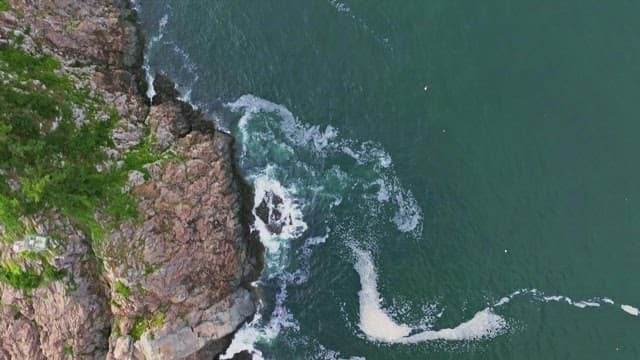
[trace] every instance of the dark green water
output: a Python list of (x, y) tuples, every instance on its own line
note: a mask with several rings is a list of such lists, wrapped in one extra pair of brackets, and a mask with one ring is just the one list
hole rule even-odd
[[(374, 359), (640, 359), (640, 318), (620, 309), (622, 304), (639, 307), (640, 170), (637, 165), (640, 104), (640, 2), (628, 1), (354, 1), (199, 1), (139, 0), (141, 16), (148, 39), (150, 72), (167, 71), (191, 100), (239, 137), (243, 150), (241, 164), (259, 192), (267, 188), (293, 201), (287, 209), (301, 226), (281, 236), (263, 236), (271, 250), (268, 267), (259, 285), (266, 291), (261, 317), (244, 333), (265, 358), (294, 359), (363, 357)], [(402, 344), (399, 337), (382, 342), (363, 329), (359, 293), (362, 288), (363, 258), (372, 258), (382, 310), (397, 323), (410, 325), (413, 334), (429, 329), (455, 328), (484, 309), (501, 321), (485, 334)], [(504, 305), (495, 305), (518, 289), (527, 289)], [(374, 321), (369, 329), (385, 328)], [(584, 307), (582, 301), (601, 305)]]

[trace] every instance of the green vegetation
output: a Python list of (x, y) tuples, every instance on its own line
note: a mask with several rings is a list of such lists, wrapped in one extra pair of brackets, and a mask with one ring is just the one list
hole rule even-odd
[(125, 298), (125, 299), (129, 299), (131, 295), (131, 291), (124, 283), (120, 281), (116, 281), (115, 285), (115, 292), (119, 294)]
[(154, 265), (148, 262), (145, 261), (143, 262), (144, 266), (144, 276), (147, 276), (153, 273), (159, 269), (159, 267), (158, 265)]
[(74, 354), (73, 347), (71, 345), (67, 344), (65, 344), (64, 349), (64, 354), (68, 356), (72, 356), (72, 358)]
[[(14, 45), (1, 45), (0, 50), (0, 81), (4, 82), (0, 89), (0, 170), (0, 221), (6, 228), (5, 242), (11, 242), (25, 235), (28, 231), (25, 220), (35, 213), (57, 208), (77, 224), (89, 231), (95, 246), (105, 232), (102, 224), (97, 224), (93, 214), (98, 211), (110, 216), (115, 222), (137, 216), (137, 204), (131, 194), (121, 192), (130, 170), (144, 171), (143, 165), (159, 159), (160, 155), (154, 153), (150, 141), (144, 141), (126, 155), (122, 167), (109, 166), (99, 171), (95, 165), (115, 163), (108, 158), (103, 149), (114, 146), (111, 137), (112, 130), (119, 120), (116, 110), (106, 111), (106, 105), (100, 97), (92, 95), (89, 88), (77, 88), (74, 81), (68, 76), (59, 74), (60, 63), (52, 56), (35, 56), (27, 53)], [(84, 114), (83, 124), (76, 123), (78, 110)], [(110, 113), (108, 119), (98, 118), (105, 113)]]
[(166, 319), (166, 316), (164, 312), (159, 312), (151, 319), (150, 326), (153, 328), (160, 328), (164, 323)]
[(134, 324), (129, 334), (135, 341), (140, 340), (140, 339), (142, 335), (149, 327), (149, 321), (139, 317), (136, 317), (135, 320)]
[(0, 12), (2, 12), (10, 10), (10, 7), (7, 1), (8, 0), (0, 0)]
[(116, 318), (114, 321), (113, 326), (111, 330), (113, 333), (115, 337), (120, 337), (122, 336), (122, 332), (119, 324)]
[(15, 288), (25, 290), (28, 294), (32, 290), (48, 282), (62, 279), (66, 274), (66, 270), (59, 270), (52, 266), (43, 255), (37, 254), (38, 259), (42, 267), (42, 271), (39, 272), (32, 268), (21, 268), (16, 262), (9, 260), (0, 266), (0, 282), (8, 284)]
[[(152, 318), (144, 317), (136, 317), (134, 320), (134, 324), (129, 334), (133, 339), (138, 340), (147, 330), (160, 328), (164, 323), (166, 319), (166, 314), (162, 311), (158, 311)], [(155, 335), (151, 333), (150, 335), (152, 339)]]
[[(108, 181), (117, 176), (114, 171), (103, 175), (97, 171), (96, 164), (108, 160), (102, 148), (112, 146), (110, 131), (118, 119), (112, 118), (107, 121), (96, 120), (98, 99), (90, 97), (87, 90), (76, 90), (70, 78), (55, 73), (60, 67), (59, 61), (50, 56), (33, 56), (14, 46), (1, 46), (0, 51), (0, 70), (8, 84), (0, 88), (0, 107), (3, 111), (0, 115), (0, 167), (6, 171), (0, 182), (0, 219), (7, 228), (9, 235), (15, 237), (24, 234), (25, 228), (20, 218), (48, 208), (58, 208), (71, 218), (87, 221), (91, 219), (93, 212), (103, 200), (121, 197), (118, 185)], [(73, 120), (73, 106), (85, 109), (87, 122), (79, 126)], [(21, 186), (13, 192), (7, 180), (17, 181)]]

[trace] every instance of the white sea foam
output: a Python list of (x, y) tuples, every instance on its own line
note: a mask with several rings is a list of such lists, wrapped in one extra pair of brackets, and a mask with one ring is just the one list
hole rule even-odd
[(564, 296), (560, 296), (556, 295), (554, 296), (545, 296), (544, 295), (543, 300), (547, 302), (550, 301), (561, 301), (565, 299), (565, 297)]
[(640, 315), (640, 311), (638, 308), (628, 305), (624, 305), (624, 304), (620, 306), (621, 309), (627, 313), (635, 316), (639, 316)]
[[(598, 308), (607, 305), (614, 305), (615, 301), (608, 297), (596, 297), (584, 300), (576, 301), (567, 296), (561, 295), (545, 295), (544, 292), (538, 289), (533, 288), (531, 289), (520, 289), (507, 296), (503, 297), (492, 306), (497, 307), (503, 306), (509, 303), (516, 297), (521, 296), (530, 295), (532, 299), (545, 303), (550, 302), (555, 302), (564, 303), (581, 309), (590, 308)], [(640, 310), (630, 305), (621, 305), (620, 309), (632, 315), (639, 316), (640, 314)]]
[(421, 233), (422, 229), (421, 225), (422, 219), (422, 211), (412, 194), (407, 190), (400, 190), (395, 192), (395, 198), (399, 208), (394, 217), (393, 221), (399, 230), (403, 232), (409, 232), (417, 230), (417, 233)]
[(501, 333), (506, 327), (506, 321), (501, 317), (493, 313), (490, 308), (486, 308), (476, 313), (473, 318), (453, 328), (437, 330), (427, 330), (410, 335), (413, 329), (405, 324), (400, 324), (393, 320), (381, 306), (381, 299), (377, 287), (377, 275), (374, 263), (369, 252), (355, 247), (351, 247), (356, 258), (356, 262), (354, 266), (360, 277), (361, 289), (359, 293), (360, 313), (360, 328), (371, 340), (390, 343), (415, 343), (434, 340), (468, 340), (495, 336)]
[[(280, 213), (282, 218), (288, 220), (283, 222), (282, 230), (279, 234), (272, 233), (267, 227), (263, 220), (256, 216), (254, 226), (259, 233), (262, 242), (270, 253), (277, 253), (284, 242), (297, 238), (306, 230), (308, 226), (305, 222), (301, 207), (296, 197), (296, 191), (295, 187), (285, 188), (281, 183), (270, 176), (272, 167), (267, 167), (263, 173), (256, 176), (251, 176), (254, 187), (254, 203), (257, 207), (269, 193), (274, 194), (282, 200), (278, 205), (268, 201), (267, 205), (270, 211), (276, 210)], [(256, 210), (254, 207), (254, 216)]]
[(281, 277), (281, 281), (280, 288), (276, 295), (276, 299), (274, 311), (272, 312), (269, 323), (263, 328), (266, 339), (273, 339), (277, 337), (283, 329), (288, 328), (299, 329), (299, 325), (289, 310), (285, 307), (284, 303), (288, 295), (287, 286), (294, 278), (289, 274), (284, 274), (285, 276)]
[[(270, 314), (267, 322), (263, 321), (261, 306), (251, 322), (243, 326), (235, 335), (230, 347), (221, 358), (230, 359), (233, 355), (242, 351), (249, 351), (257, 359), (263, 359), (263, 354), (255, 346), (260, 341), (270, 341), (277, 337), (283, 329), (298, 329), (298, 324), (293, 315), (284, 304), (288, 295), (287, 286), (305, 277), (302, 273), (290, 274), (284, 270), (287, 263), (286, 249), (290, 248), (290, 241), (302, 235), (307, 228), (295, 187), (286, 187), (274, 178), (275, 165), (271, 165), (254, 174), (250, 174), (249, 179), (254, 184), (254, 209), (255, 221), (253, 225), (260, 235), (260, 239), (266, 250), (266, 267), (262, 276), (265, 281), (276, 281), (278, 285), (274, 300), (274, 308)], [(268, 228), (266, 223), (256, 215), (256, 207), (262, 203), (263, 199), (267, 199), (266, 205), (270, 213), (277, 210), (284, 221), (280, 233), (272, 233)], [(321, 243), (323, 239), (312, 239), (310, 243)], [(277, 196), (282, 201), (274, 202), (273, 195)]]
[(580, 308), (591, 307), (600, 307), (600, 304), (596, 302), (592, 301), (577, 301), (579, 302), (575, 302), (573, 305)]
[(407, 336), (411, 332), (411, 328), (404, 324), (397, 324), (381, 307), (381, 299), (377, 289), (377, 274), (372, 260), (368, 252), (357, 248), (353, 248), (354, 255), (356, 256), (356, 262), (354, 266), (360, 277), (361, 289), (359, 293), (360, 315), (360, 328), (366, 335), (375, 340), (386, 342), (393, 342)]
[(498, 307), (508, 303), (510, 301), (510, 297), (502, 297), (494, 306)]
[[(402, 232), (413, 232), (416, 237), (422, 233), (423, 212), (410, 190), (403, 188), (393, 171), (391, 157), (378, 145), (372, 142), (366, 142), (358, 143), (352, 140), (338, 140), (338, 130), (328, 125), (323, 131), (318, 125), (308, 125), (301, 122), (285, 107), (260, 98), (253, 95), (243, 95), (235, 101), (225, 105), (233, 112), (243, 112), (238, 122), (238, 129), (242, 138), (241, 159), (243, 164), (248, 155), (248, 143), (250, 139), (265, 142), (272, 146), (277, 142), (280, 149), (286, 149), (291, 154), (295, 154), (296, 150), (291, 146), (295, 146), (302, 150), (310, 151), (313, 155), (323, 158), (340, 153), (348, 155), (361, 165), (372, 167), (380, 177), (372, 181), (380, 185), (377, 200), (384, 203), (393, 198), (392, 204), (398, 208), (390, 220)], [(276, 122), (269, 124), (271, 133), (260, 133), (250, 132), (249, 123), (259, 113), (269, 113), (277, 115)], [(281, 131), (288, 143), (278, 143), (276, 131)], [(276, 126), (277, 130), (271, 128)]]
[(329, 3), (334, 6), (334, 7), (338, 12), (342, 12), (349, 13), (351, 10), (347, 5), (339, 1), (335, 0), (329, 0)]
[(421, 332), (399, 340), (400, 343), (415, 343), (436, 340), (470, 340), (493, 337), (502, 333), (506, 328), (506, 321), (500, 316), (492, 312), (488, 307), (476, 313), (470, 320), (460, 324), (454, 328), (437, 330), (429, 330)]
[(262, 360), (263, 356), (262, 352), (256, 348), (256, 343), (263, 341), (269, 342), (276, 338), (283, 329), (291, 329), (298, 330), (299, 326), (291, 313), (284, 304), (287, 297), (287, 285), (294, 277), (287, 273), (282, 273), (278, 279), (280, 285), (275, 297), (274, 309), (269, 316), (269, 321), (265, 323), (263, 320), (261, 311), (263, 307), (261, 304), (251, 322), (244, 325), (241, 329), (237, 331), (231, 344), (221, 359), (230, 359), (236, 354), (243, 351), (247, 351), (252, 354), (254, 360)]
[[(416, 333), (416, 329), (404, 324), (396, 322), (381, 306), (381, 298), (377, 288), (377, 273), (370, 253), (355, 246), (351, 247), (356, 260), (354, 267), (359, 275), (362, 288), (359, 293), (360, 312), (360, 320), (359, 327), (370, 340), (379, 342), (408, 344), (434, 340), (470, 340), (482, 338), (493, 337), (502, 333), (507, 330), (507, 323), (505, 319), (494, 312), (493, 308), (503, 307), (516, 297), (528, 295), (534, 299), (543, 302), (561, 302), (581, 309), (590, 308), (598, 308), (605, 304), (614, 304), (614, 301), (606, 297), (575, 301), (565, 295), (546, 295), (538, 289), (520, 289), (507, 296), (502, 297), (491, 307), (485, 308), (479, 311), (469, 320), (453, 328), (437, 330), (425, 330)], [(621, 305), (620, 308), (625, 312), (634, 316), (640, 316), (640, 309), (629, 305)]]
[[(606, 297), (575, 301), (565, 295), (546, 295), (538, 289), (520, 289), (507, 296), (500, 298), (492, 307), (488, 307), (476, 313), (473, 318), (453, 328), (437, 330), (427, 330), (415, 333), (416, 329), (405, 324), (397, 323), (381, 305), (382, 300), (377, 289), (377, 275), (374, 263), (369, 252), (352, 246), (353, 253), (356, 258), (355, 268), (359, 275), (362, 288), (359, 293), (360, 311), (360, 328), (370, 340), (389, 343), (415, 343), (434, 340), (469, 340), (496, 336), (504, 332), (507, 327), (506, 320), (493, 312), (493, 308), (504, 306), (517, 296), (529, 295), (542, 302), (559, 302), (568, 304), (582, 309), (591, 307), (596, 309), (604, 304), (614, 304), (614, 301)], [(640, 316), (640, 309), (629, 305), (621, 305), (620, 307), (624, 312), (636, 316)]]
[(233, 111), (244, 110), (244, 114), (240, 120), (238, 127), (245, 137), (249, 137), (246, 131), (246, 123), (256, 114), (263, 112), (276, 114), (281, 118), (280, 128), (290, 141), (294, 144), (300, 146), (311, 146), (317, 155), (323, 155), (325, 148), (329, 147), (338, 134), (337, 130), (331, 126), (327, 126), (323, 132), (318, 125), (304, 125), (298, 121), (292, 113), (285, 107), (249, 94), (242, 96), (233, 102), (226, 104), (229, 109)]
[(354, 13), (350, 7), (343, 2), (336, 0), (329, 0), (328, 3), (339, 13), (344, 14), (349, 17), (354, 21), (364, 30), (368, 33), (378, 42), (384, 46), (388, 49), (392, 49), (389, 45), (389, 39), (386, 37), (380, 36), (376, 31), (372, 29), (364, 19), (358, 16)]
[[(594, 307), (600, 307), (601, 305), (596, 299), (592, 299), (586, 300), (575, 301), (570, 298), (566, 296), (558, 295), (553, 296), (542, 296), (542, 301), (547, 302), (551, 301), (560, 302), (565, 302), (569, 304), (579, 308)], [(536, 294), (541, 294), (542, 292), (536, 289), (532, 289), (531, 293)]]
[(392, 219), (398, 230), (402, 232), (415, 232), (418, 237), (422, 232), (422, 223), (423, 217), (422, 210), (418, 204), (410, 190), (402, 188), (397, 178), (384, 176), (372, 183), (379, 186), (376, 198), (378, 202), (386, 202), (393, 199), (398, 208)]
[(225, 360), (232, 359), (234, 355), (246, 351), (253, 355), (252, 356), (252, 360), (264, 360), (263, 354), (260, 350), (256, 349), (255, 345), (261, 337), (261, 332), (258, 328), (258, 324), (261, 320), (260, 309), (259, 309), (250, 323), (246, 324), (234, 334), (233, 340), (227, 349), (225, 353), (220, 356), (220, 359)]
[[(305, 283), (310, 275), (309, 262), (313, 249), (327, 240), (329, 230), (323, 235), (310, 235), (294, 253), (298, 256), (296, 269), (288, 270), (287, 254), (292, 240), (300, 237), (308, 228), (303, 215), (305, 206), (321, 198), (329, 213), (345, 199), (362, 202), (354, 205), (363, 211), (353, 219), (335, 219), (331, 226), (336, 226), (336, 236), (343, 240), (351, 237), (345, 235), (351, 221), (376, 225), (381, 214), (385, 214), (398, 231), (419, 237), (422, 230), (422, 211), (410, 191), (402, 187), (394, 171), (391, 157), (377, 143), (340, 139), (338, 130), (330, 126), (322, 127), (303, 123), (284, 107), (251, 95), (245, 95), (226, 106), (232, 111), (241, 113), (238, 125), (243, 166), (255, 188), (255, 204), (259, 204), (267, 193), (272, 193), (283, 199), (283, 204), (268, 203), (269, 208), (291, 218), (278, 235), (271, 233), (264, 222), (257, 217), (255, 225), (267, 250), (267, 264), (263, 279), (274, 291), (272, 313), (262, 313), (240, 331), (232, 345), (232, 350), (246, 349), (262, 356), (255, 348), (256, 342), (268, 342), (283, 333), (296, 332), (300, 325), (285, 305), (288, 285)], [(355, 243), (352, 249), (362, 288), (359, 292), (359, 328), (369, 340), (386, 343), (415, 343), (433, 340), (469, 340), (496, 336), (507, 330), (507, 321), (493, 311), (508, 304), (516, 297), (525, 296), (542, 303), (553, 302), (562, 303), (582, 309), (615, 304), (610, 298), (594, 298), (575, 301), (564, 295), (546, 295), (538, 289), (519, 289), (474, 314), (470, 319), (452, 328), (433, 330), (430, 323), (440, 317), (444, 310), (435, 308), (429, 311), (440, 315), (425, 317), (420, 324), (404, 324), (395, 319), (403, 316), (403, 311), (392, 313), (382, 306), (383, 301), (377, 287), (377, 273), (371, 254)], [(639, 316), (638, 308), (622, 304), (621, 309), (629, 314)], [(321, 350), (324, 358), (337, 358), (337, 351)], [(302, 153), (318, 160), (304, 162)], [(362, 197), (349, 197), (354, 193), (368, 194)]]
[(154, 78), (151, 71), (150, 61), (149, 57), (149, 53), (156, 43), (162, 40), (165, 35), (165, 31), (167, 23), (169, 18), (169, 14), (166, 14), (159, 20), (157, 34), (151, 38), (147, 45), (147, 49), (144, 56), (143, 61), (143, 68), (145, 72), (146, 81), (148, 86), (146, 94), (148, 99), (152, 99), (156, 93), (153, 84)]
[[(177, 76), (174, 80), (176, 84), (176, 87), (181, 95), (178, 98), (178, 99), (191, 105), (195, 109), (199, 109), (201, 106), (192, 101), (191, 95), (192, 95), (193, 88), (199, 80), (199, 74), (200, 72), (197, 65), (192, 60), (188, 53), (173, 41), (167, 41), (166, 44), (171, 46), (172, 50), (180, 60), (180, 72), (181, 76)], [(187, 79), (182, 77), (187, 74)]]
[(388, 168), (392, 165), (392, 161), (390, 155), (376, 144), (368, 141), (360, 144), (359, 149), (355, 148), (359, 145), (351, 141), (345, 141), (339, 145), (339, 149), (345, 154), (353, 158), (358, 164), (362, 165), (366, 164), (376, 169)]
[(388, 187), (383, 179), (377, 179), (373, 184), (379, 185), (379, 189), (377, 193), (377, 200), (381, 202), (385, 202), (389, 200), (390, 196)]
[(316, 354), (317, 356), (313, 359), (332, 360), (366, 360), (365, 357), (358, 356), (354, 356), (347, 358), (342, 357), (340, 352), (328, 349), (324, 346), (320, 344), (317, 344), (317, 349)]
[[(362, 201), (358, 205), (364, 210), (359, 215), (366, 219), (378, 219), (382, 208), (386, 209), (384, 214), (395, 214), (387, 219), (401, 231), (409, 232), (421, 229), (422, 211), (410, 192), (402, 187), (394, 172), (390, 155), (375, 143), (340, 139), (337, 129), (330, 126), (322, 127), (304, 124), (286, 108), (252, 95), (245, 95), (226, 105), (231, 111), (241, 114), (237, 126), (241, 148), (240, 161), (255, 189), (254, 203), (257, 207), (269, 192), (283, 199), (283, 204), (266, 203), (269, 211), (276, 205), (279, 214), (293, 220), (284, 226), (280, 234), (273, 234), (262, 220), (257, 217), (254, 226), (267, 250), (265, 271), (262, 276), (263, 285), (272, 289), (277, 284), (271, 313), (261, 313), (260, 319), (245, 326), (234, 341), (234, 351), (244, 349), (255, 349), (255, 343), (268, 342), (286, 330), (295, 332), (299, 325), (285, 305), (289, 285), (307, 282), (310, 271), (310, 259), (313, 249), (326, 241), (329, 235), (329, 229), (322, 235), (310, 235), (296, 251), (298, 267), (292, 273), (287, 270), (289, 249), (293, 239), (300, 238), (308, 228), (302, 212), (309, 203), (322, 204), (328, 207), (326, 216), (332, 218), (331, 209), (341, 204), (343, 198), (362, 192), (375, 184), (379, 185), (378, 194), (367, 199), (355, 197), (349, 200)], [(373, 333), (388, 340), (406, 337), (412, 329), (408, 326), (397, 323), (380, 308), (380, 303), (363, 301), (364, 311), (367, 315), (364, 326), (373, 328)], [(361, 295), (363, 300), (377, 297), (375, 268), (371, 274), (373, 286), (368, 286)], [(354, 159), (351, 166), (359, 167), (357, 172), (344, 172), (340, 166), (345, 160), (344, 154)], [(317, 158), (318, 162), (303, 162), (298, 153)], [(336, 226), (345, 225), (344, 219), (334, 219)], [(380, 334), (375, 332), (381, 321), (384, 329)], [(338, 353), (327, 350), (323, 356), (332, 356)]]
[(308, 238), (304, 243), (302, 247), (302, 252), (305, 257), (310, 257), (312, 253), (313, 248), (318, 245), (325, 243), (329, 235), (329, 230), (327, 227), (327, 231), (325, 235), (321, 236), (316, 236)]

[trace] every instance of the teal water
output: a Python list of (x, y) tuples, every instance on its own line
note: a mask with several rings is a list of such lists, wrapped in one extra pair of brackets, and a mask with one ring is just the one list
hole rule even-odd
[(255, 189), (258, 202), (268, 190), (286, 199), (279, 209), (293, 219), (279, 236), (260, 229), (269, 251), (267, 267), (259, 284), (265, 294), (259, 316), (240, 333), (234, 347), (252, 349), (268, 359), (332, 359), (356, 357), (372, 359), (640, 359), (640, 319), (633, 310), (640, 305), (640, 289), (637, 284), (640, 250), (640, 170), (635, 167), (640, 149), (639, 134), (640, 55), (638, 1), (484, 1), (261, 1), (180, 1), (140, 0), (138, 4), (149, 44), (148, 63), (151, 72), (169, 72), (187, 99), (215, 118), (220, 126), (239, 136), (241, 165)]

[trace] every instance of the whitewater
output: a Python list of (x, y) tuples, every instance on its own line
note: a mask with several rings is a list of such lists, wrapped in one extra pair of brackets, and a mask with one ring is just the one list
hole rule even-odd
[[(377, 243), (401, 237), (421, 242), (424, 224), (423, 211), (410, 190), (403, 186), (395, 171), (391, 156), (378, 143), (341, 137), (339, 129), (329, 126), (311, 125), (300, 120), (286, 107), (248, 93), (224, 105), (238, 117), (231, 132), (236, 133), (240, 147), (240, 164), (254, 188), (254, 202), (257, 207), (264, 199), (275, 196), (283, 201), (277, 203), (270, 201), (266, 204), (270, 212), (276, 211), (288, 220), (277, 235), (269, 230), (269, 225), (257, 216), (254, 226), (267, 250), (264, 274), (253, 286), (275, 289), (273, 293), (263, 298), (256, 316), (237, 333), (224, 358), (228, 359), (240, 351), (248, 350), (257, 358), (268, 358), (268, 346), (285, 333), (312, 347), (320, 359), (344, 359), (338, 351), (329, 349), (314, 339), (300, 334), (302, 325), (287, 305), (290, 286), (304, 284), (309, 278), (315, 249), (329, 243), (345, 251), (334, 254), (350, 261), (359, 279), (360, 287), (351, 290), (357, 294), (358, 310), (355, 318), (340, 315), (345, 322), (352, 322), (355, 335), (380, 346), (396, 344), (408, 346), (431, 341), (481, 341), (507, 334), (514, 320), (501, 315), (501, 310), (520, 297), (540, 304), (555, 303), (589, 311), (613, 308), (633, 317), (640, 317), (640, 310), (634, 305), (616, 301), (607, 296), (576, 300), (566, 295), (548, 294), (535, 288), (523, 288), (476, 306), (472, 314), (453, 327), (437, 328), (438, 318), (428, 314), (419, 322), (403, 321), (402, 316), (385, 307), (395, 297), (391, 290), (388, 294), (380, 294), (379, 273), (385, 269), (376, 267)], [(150, 38), (148, 48), (162, 44), (172, 48), (176, 57), (182, 59), (183, 83), (176, 85), (183, 94), (182, 100), (190, 102), (193, 85), (199, 81), (199, 69), (191, 60), (188, 54), (173, 41), (163, 38), (171, 16), (167, 13), (159, 21), (157, 35)], [(371, 222), (386, 230), (362, 234), (347, 231), (350, 222), (363, 223)], [(346, 219), (335, 216), (334, 211), (346, 203), (360, 210), (358, 216)], [(319, 230), (311, 227), (307, 218), (321, 216), (324, 220)], [(351, 14), (351, 9), (342, 3), (331, 1), (339, 12)], [(153, 80), (149, 57), (144, 58), (149, 84)], [(441, 315), (446, 309), (443, 305), (432, 304)], [(428, 289), (419, 289), (426, 296), (433, 296)], [(226, 131), (227, 118), (218, 125)], [(155, 94), (151, 85), (147, 94), (150, 98)]]
[[(268, 231), (266, 225), (257, 216), (255, 227), (267, 249), (267, 269), (255, 286), (260, 286), (266, 281), (276, 279), (279, 289), (275, 297), (275, 306), (271, 314), (258, 314), (255, 319), (239, 331), (224, 359), (243, 350), (250, 351), (258, 357), (262, 356), (258, 343), (267, 344), (285, 331), (297, 332), (301, 326), (286, 306), (287, 285), (304, 283), (308, 280), (309, 262), (314, 247), (325, 243), (333, 234), (327, 226), (325, 233), (313, 236), (306, 234), (305, 207), (316, 198), (320, 189), (329, 200), (327, 205), (329, 224), (338, 227), (344, 226), (345, 221), (331, 216), (331, 209), (341, 204), (345, 196), (344, 189), (375, 189), (371, 194), (359, 199), (363, 212), (357, 221), (386, 221), (377, 217), (390, 208), (393, 214), (386, 222), (411, 238), (419, 240), (422, 235), (423, 218), (422, 211), (410, 191), (403, 188), (393, 169), (392, 159), (379, 145), (340, 138), (338, 129), (304, 124), (284, 107), (252, 95), (245, 95), (226, 105), (231, 111), (242, 114), (237, 124), (241, 148), (241, 162), (256, 190), (254, 203), (259, 204), (267, 193), (275, 193), (285, 201), (279, 205), (279, 212), (294, 220), (284, 227), (281, 234), (275, 235)], [(355, 239), (335, 234), (351, 252), (354, 269), (360, 277), (358, 328), (370, 342), (385, 344), (413, 344), (435, 340), (454, 341), (469, 341), (493, 338), (509, 331), (509, 320), (496, 313), (499, 308), (508, 305), (514, 298), (525, 296), (540, 303), (559, 302), (583, 309), (616, 304), (612, 299), (604, 297), (575, 301), (564, 295), (546, 295), (538, 289), (520, 289), (480, 309), (470, 318), (451, 328), (433, 329), (432, 318), (425, 318), (419, 327), (399, 322), (382, 306), (383, 298), (378, 289), (378, 272), (370, 249), (376, 249), (376, 242), (384, 239)], [(319, 174), (326, 170), (332, 158), (351, 159), (356, 165), (374, 169), (368, 178), (346, 172), (336, 165), (329, 165), (329, 176), (322, 178)], [(297, 253), (300, 268), (287, 270), (292, 241), (306, 235), (306, 240)], [(315, 169), (311, 161), (302, 161), (300, 154), (307, 154), (312, 159), (323, 159), (325, 169)], [(330, 358), (340, 358), (340, 354), (315, 343), (318, 352)], [(638, 308), (623, 304), (618, 308), (627, 313), (638, 317)], [(341, 183), (337, 191), (329, 191), (327, 178)]]

